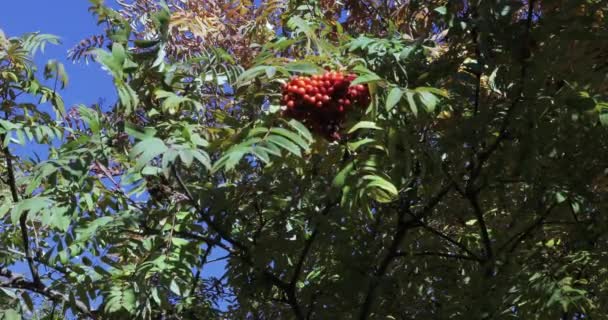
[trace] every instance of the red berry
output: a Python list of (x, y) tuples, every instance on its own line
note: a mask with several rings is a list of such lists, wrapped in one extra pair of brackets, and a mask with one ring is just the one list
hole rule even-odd
[(323, 102), (328, 102), (331, 98), (327, 95), (323, 95), (322, 98)]
[(349, 99), (345, 99), (344, 102), (344, 106), (350, 106), (351, 102)]
[(297, 89), (297, 93), (298, 93), (302, 95), (304, 95), (306, 92), (305, 88), (301, 87), (298, 87)]
[(291, 100), (287, 102), (287, 107), (292, 108), (295, 106), (295, 102), (292, 100)]
[(307, 92), (311, 92), (313, 90), (313, 86), (309, 85), (307, 85), (306, 84), (305, 89)]
[(323, 106), (323, 102), (321, 101), (317, 101), (316, 106), (320, 108)]

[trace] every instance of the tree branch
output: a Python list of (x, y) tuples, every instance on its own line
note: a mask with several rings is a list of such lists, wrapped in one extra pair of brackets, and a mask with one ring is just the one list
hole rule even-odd
[(479, 257), (467, 247), (463, 244), (443, 233), (433, 228), (420, 219), (419, 222), (424, 229), (436, 235), (454, 245), (459, 248), (463, 251), (465, 252), (471, 257), (481, 262), (481, 258)]
[(491, 241), (485, 220), (483, 212), (479, 203), (478, 194), (477, 192), (467, 192), (467, 198), (473, 208), (475, 217), (478, 221), (480, 233), (482, 241), (484, 248), (484, 257), (485, 261), (489, 263), (486, 270), (486, 276), (492, 275), (494, 267), (493, 266), (494, 255)]
[(478, 262), (481, 260), (477, 257), (468, 255), (455, 254), (442, 252), (422, 251), (424, 252), (408, 252), (398, 251), (395, 255), (395, 257), (399, 257), (420, 256), (433, 256), (456, 259), (474, 261)]
[[(40, 277), (37, 269), (34, 263), (34, 260), (29, 245), (29, 239), (27, 221), (28, 212), (24, 211), (19, 218), (19, 223), (25, 256), (34, 284), (41, 285)], [(6, 160), (6, 166), (8, 177), (8, 182), (12, 197), (13, 202), (15, 203), (19, 202), (19, 195), (14, 170), (12, 159), (12, 153), (11, 155), (8, 145), (3, 150)], [(0, 138), (3, 142), (7, 136), (1, 134)]]
[(173, 173), (176, 178), (181, 189), (185, 192), (188, 199), (196, 210), (200, 213), (201, 219), (223, 239), (235, 248), (240, 250), (243, 254), (238, 257), (255, 269), (259, 271), (278, 288), (283, 291), (287, 298), (287, 303), (289, 304), (298, 320), (304, 320), (305, 318), (297, 300), (294, 287), (284, 281), (265, 268), (261, 270), (252, 260), (249, 248), (242, 243), (233, 238), (228, 232), (224, 230), (206, 215), (202, 213), (205, 211), (203, 209), (183, 180), (177, 169), (176, 165), (172, 165), (172, 169)]
[[(291, 286), (295, 287), (297, 281), (298, 281), (301, 271), (302, 273), (303, 266), (312, 246), (313, 243), (318, 235), (319, 231), (319, 227), (316, 225), (310, 237), (306, 240), (305, 245), (301, 253), (295, 268), (290, 284)], [(326, 206), (321, 214), (322, 216), (326, 216), (337, 203), (334, 202), (327, 205)]]
[(385, 256), (374, 273), (374, 277), (368, 286), (364, 300), (359, 313), (359, 319), (364, 320), (368, 319), (375, 298), (375, 294), (380, 283), (381, 278), (385, 276), (389, 266), (396, 257), (402, 242), (406, 235), (409, 229), (419, 226), (418, 221), (429, 215), (446, 194), (452, 189), (454, 183), (450, 182), (442, 187), (428, 202), (420, 211), (418, 214), (412, 214), (415, 218), (408, 221), (404, 221), (404, 217), (409, 208), (407, 205), (399, 212), (397, 230), (389, 247)]
[(508, 252), (511, 253), (519, 246), (524, 239), (531, 235), (533, 231), (537, 228), (542, 225), (546, 218), (550, 215), (553, 210), (557, 205), (557, 202), (555, 202), (547, 208), (534, 222), (524, 230), (514, 235), (498, 248), (498, 251), (501, 252), (509, 247)]
[(205, 215), (197, 200), (193, 195), (189, 188), (187, 187), (177, 169), (175, 165), (173, 165), (172, 168), (174, 174), (182, 190), (185, 192), (187, 197), (192, 204), (195, 208), (200, 214), (201, 219), (223, 238), (225, 240), (235, 247), (242, 250), (247, 251), (247, 247), (243, 244), (236, 240), (206, 215)]
[[(8, 278), (8, 280), (0, 283), (0, 287), (20, 289), (27, 290), (44, 296), (55, 302), (60, 302), (72, 305), (72, 303), (69, 295), (60, 292), (46, 287), (44, 284), (27, 281), (23, 275), (14, 273), (6, 268), (0, 268), (0, 277)], [(97, 315), (92, 311), (89, 308), (85, 303), (79, 300), (75, 300), (74, 305), (79, 312), (88, 317), (94, 319), (98, 319)]]

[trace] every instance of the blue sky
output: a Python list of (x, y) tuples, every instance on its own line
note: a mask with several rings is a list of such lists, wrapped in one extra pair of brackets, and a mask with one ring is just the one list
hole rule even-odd
[[(47, 46), (46, 50), (36, 56), (36, 63), (41, 70), (48, 59), (56, 59), (64, 64), (70, 80), (67, 88), (61, 92), (67, 109), (78, 104), (90, 105), (103, 99), (105, 107), (115, 102), (116, 96), (111, 77), (96, 63), (73, 63), (67, 57), (67, 51), (83, 39), (102, 32), (101, 28), (97, 27), (95, 18), (88, 11), (89, 1), (85, 0), (2, 0), (2, 17), (0, 21), (0, 27), (8, 37), (17, 36), (25, 33), (38, 31), (55, 35), (61, 38), (62, 44), (57, 46)], [(31, 144), (23, 147), (12, 146), (13, 151), (20, 155), (37, 153), (44, 156), (46, 153), (43, 147)], [(225, 266), (224, 262), (210, 264), (206, 271), (210, 275), (217, 275), (221, 274)], [(23, 265), (17, 265), (17, 271), (28, 274), (27, 268)], [(223, 252), (215, 252), (210, 259), (222, 256)]]
[(89, 1), (83, 0), (3, 0), (2, 5), (2, 17), (0, 21), (0, 28), (4, 30), (7, 36), (16, 36), (24, 33), (37, 31), (53, 34), (61, 38), (62, 44), (58, 46), (48, 46), (43, 54), (38, 54), (35, 61), (42, 66), (49, 59), (55, 59), (64, 63), (70, 79), (69, 88), (62, 93), (67, 107), (80, 103), (89, 104), (97, 102), (100, 97), (105, 97), (108, 102), (112, 102), (115, 96), (111, 77), (96, 64), (73, 63), (67, 59), (67, 50), (88, 36), (101, 33), (101, 29), (97, 27), (95, 19), (88, 10)]

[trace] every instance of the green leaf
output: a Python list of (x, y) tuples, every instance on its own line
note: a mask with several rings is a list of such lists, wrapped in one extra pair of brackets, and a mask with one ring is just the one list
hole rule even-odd
[(365, 138), (354, 142), (350, 142), (348, 143), (348, 147), (351, 151), (355, 151), (362, 146), (365, 145), (376, 142), (376, 140), (371, 138)]
[(366, 175), (361, 178), (364, 180), (368, 180), (366, 187), (372, 189), (371, 194), (372, 198), (377, 201), (381, 203), (388, 203), (394, 201), (398, 195), (398, 191), (392, 183), (385, 179), (379, 176), (375, 175)]
[(190, 167), (191, 166), (194, 159), (194, 156), (191, 150), (185, 149), (184, 149), (180, 151), (179, 154), (180, 159), (182, 162), (186, 167)]
[(307, 151), (309, 150), (309, 147), (307, 142), (302, 138), (298, 135), (285, 129), (281, 128), (271, 128), (269, 132), (284, 136), (297, 144), (303, 149)]
[(316, 36), (312, 27), (309, 23), (309, 22), (301, 18), (300, 16), (294, 15), (288, 20), (287, 24), (289, 27), (297, 32), (303, 32), (308, 38), (312, 38), (312, 39), (316, 38)]
[(0, 219), (2, 219), (10, 210), (12, 206), (12, 203), (9, 201), (4, 201), (4, 202), (0, 207)]
[(268, 68), (272, 67), (270, 66), (266, 66), (262, 65), (264, 66), (257, 66), (247, 70), (240, 75), (237, 79), (236, 81), (238, 85), (243, 85), (251, 81), (260, 75), (264, 74)]
[(447, 13), (447, 8), (445, 6), (441, 6), (434, 9), (434, 11), (435, 11), (442, 15), (446, 15)]
[(555, 195), (557, 203), (562, 203), (567, 200), (567, 196), (564, 193), (560, 192), (556, 192)]
[(368, 83), (374, 82), (382, 80), (379, 76), (374, 73), (368, 73), (370, 74), (365, 74), (360, 76), (353, 81), (352, 81), (351, 85), (354, 85)]
[(472, 219), (467, 221), (464, 223), (468, 226), (472, 226), (476, 224), (477, 223), (477, 219)]
[(428, 91), (417, 91), (418, 95), (419, 98), (422, 104), (425, 108), (428, 113), (432, 112), (436, 109), (435, 108), (439, 102), (439, 99), (432, 93)]
[(386, 102), (386, 110), (388, 111), (392, 110), (395, 105), (399, 102), (403, 94), (403, 92), (400, 88), (396, 87), (395, 87), (393, 88), (392, 88), (387, 97)]
[(409, 105), (410, 109), (414, 115), (415, 116), (419, 115), (418, 114), (418, 110), (414, 97), (414, 92), (410, 90), (409, 89), (406, 93), (407, 100)]
[(147, 138), (141, 141), (134, 146), (130, 153), (130, 158), (137, 158), (137, 168), (139, 169), (144, 167), (149, 162), (154, 158), (162, 154), (168, 150), (168, 149), (164, 142), (160, 139), (153, 137), (151, 138)]
[(163, 155), (161, 165), (164, 172), (166, 176), (168, 176), (170, 167), (175, 161), (179, 154), (178, 150), (174, 148), (169, 148)]
[(345, 185), (345, 183), (348, 177), (354, 169), (354, 164), (355, 163), (351, 162), (342, 169), (335, 177), (332, 182), (332, 185), (339, 188)]
[(21, 320), (22, 318), (20, 314), (16, 310), (12, 309), (2, 310), (2, 320)]
[(136, 303), (136, 296), (133, 290), (129, 288), (124, 291), (123, 290), (122, 301), (123, 305), (122, 305), (127, 311), (131, 312), (135, 309)]
[(310, 63), (302, 62), (292, 62), (287, 64), (283, 67), (288, 71), (291, 72), (295, 72), (305, 74), (311, 74), (309, 75), (317, 74), (323, 71), (323, 69), (316, 65)]
[(604, 126), (608, 127), (608, 112), (607, 112), (599, 115), (599, 119), (601, 124)]
[[(142, 169), (141, 173), (142, 175), (147, 176), (155, 176), (159, 174), (162, 170), (160, 168), (153, 166), (146, 166)], [(164, 157), (163, 158), (164, 160)]]
[(170, 285), (170, 290), (174, 293), (179, 296), (183, 295), (182, 294), (181, 290), (175, 279), (172, 279)]
[(211, 164), (211, 160), (207, 152), (197, 150), (193, 150), (192, 153), (193, 157), (207, 169), (210, 170), (212, 165)]
[(11, 213), (11, 221), (14, 225), (18, 225), (19, 219), (23, 213), (27, 212), (32, 215), (36, 214), (49, 206), (51, 202), (49, 198), (45, 197), (36, 197), (22, 200), (15, 205)]
[(252, 148), (252, 153), (263, 162), (267, 164), (270, 163), (270, 158), (268, 153), (264, 148), (257, 146), (256, 146)]
[(369, 121), (360, 121), (351, 128), (348, 132), (350, 134), (358, 130), (363, 129), (383, 130), (381, 127), (377, 126), (375, 122)]
[(187, 245), (191, 242), (189, 240), (181, 238), (176, 237), (172, 237), (171, 240), (172, 244), (176, 246), (177, 247), (182, 247)]
[(297, 145), (282, 136), (281, 136), (273, 134), (268, 136), (267, 141), (274, 144), (279, 146), (293, 154), (299, 157), (301, 157), (301, 152)]
[(302, 136), (310, 143), (312, 143), (314, 139), (312, 135), (306, 126), (305, 126), (300, 122), (294, 119), (293, 119), (288, 122), (288, 124), (298, 131), (298, 133)]

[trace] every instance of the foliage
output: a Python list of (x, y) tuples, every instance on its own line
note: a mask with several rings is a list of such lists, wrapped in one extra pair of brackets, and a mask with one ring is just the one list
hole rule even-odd
[[(100, 0), (92, 0), (91, 9), (107, 32), (85, 41), (70, 52), (73, 59), (92, 57), (112, 76), (119, 100), (109, 106), (78, 106), (65, 110), (58, 91), (69, 84), (61, 63), (50, 61), (39, 80), (31, 57), (58, 38), (37, 33), (9, 39), (0, 32), (0, 98), (4, 117), (0, 122), (3, 155), (0, 216), (0, 319), (38, 318), (53, 319), (74, 313), (78, 318), (109, 319), (566, 319), (599, 318), (608, 313), (607, 249), (607, 196), (608, 112), (606, 48), (608, 5), (601, 0), (452, 1), (263, 1), (259, 4), (239, 0), (173, 1), (134, 0), (112, 10)], [(301, 122), (282, 118), (281, 87), (292, 76), (319, 74), (324, 68), (357, 74), (352, 84), (365, 84), (371, 95), (364, 112), (346, 118), (344, 138), (331, 143)], [(13, 144), (34, 142), (48, 147), (49, 159), (18, 157), (11, 150)], [(208, 275), (214, 255), (226, 263), (223, 275)], [(28, 274), (16, 273), (15, 264), (27, 265)], [(39, 106), (49, 102), (54, 116)]]

